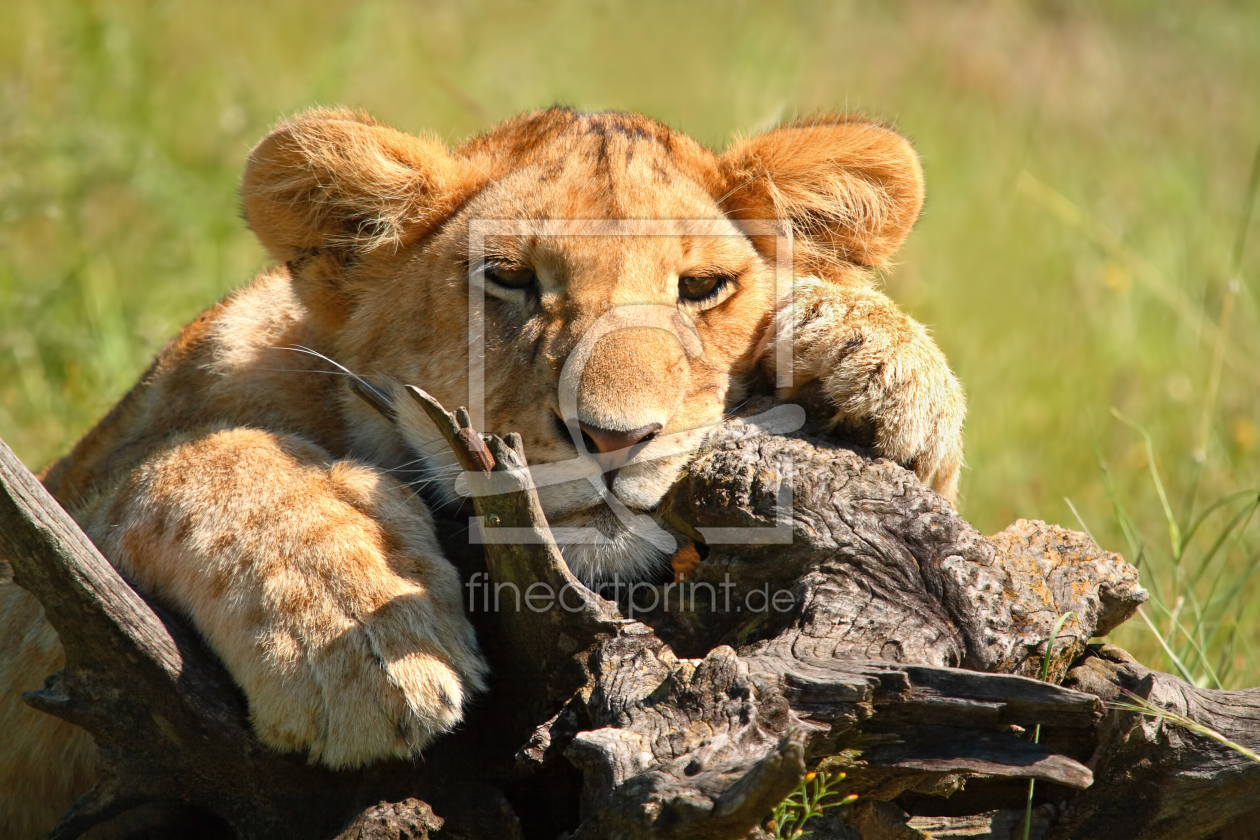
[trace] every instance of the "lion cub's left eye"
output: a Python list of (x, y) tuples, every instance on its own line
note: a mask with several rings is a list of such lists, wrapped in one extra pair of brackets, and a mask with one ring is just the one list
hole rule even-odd
[(486, 278), (500, 286), (511, 289), (522, 289), (532, 287), (537, 281), (536, 274), (532, 269), (525, 267), (498, 265), (486, 265), (484, 273)]
[(722, 275), (700, 275), (698, 276), (684, 276), (679, 278), (679, 295), (682, 299), (690, 301), (703, 301), (715, 297), (730, 282), (730, 278)]

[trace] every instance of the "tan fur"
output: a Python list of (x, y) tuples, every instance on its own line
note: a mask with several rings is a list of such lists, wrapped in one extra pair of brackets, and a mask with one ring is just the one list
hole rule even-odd
[[(337, 767), (412, 754), (459, 721), (466, 698), (482, 688), (485, 669), (461, 606), (459, 578), (440, 553), (426, 508), (404, 482), (430, 480), (438, 498), (454, 498), (454, 459), (414, 404), (400, 399), (403, 434), (352, 395), (327, 357), (395, 394), (403, 383), (419, 384), (449, 406), (468, 402), (469, 241), (471, 220), (666, 220), (671, 236), (501, 235), (485, 243), (495, 264), (535, 272), (538, 284), (522, 291), (486, 281), (485, 428), (520, 432), (534, 465), (574, 459), (573, 437), (558, 419), (566, 361), (581, 357), (573, 419), (607, 438), (654, 426), (690, 446), (755, 388), (768, 388), (769, 348), (790, 322), (796, 353), (794, 385), (820, 382), (839, 424), (872, 424), (877, 448), (952, 497), (961, 465), (962, 392), (928, 333), (874, 288), (875, 276), (907, 235), (922, 205), (922, 172), (910, 144), (885, 126), (857, 117), (823, 117), (739, 141), (721, 156), (643, 116), (550, 110), (518, 117), (450, 151), (348, 111), (311, 111), (280, 126), (251, 153), (241, 189), (250, 226), (280, 264), (202, 315), (166, 346), (134, 390), (43, 479), (112, 562), (144, 591), (190, 618), (246, 692), (255, 729), (264, 742)], [(0, 580), (0, 731), (22, 735), (0, 739), (0, 837), (37, 837), (91, 780), (96, 757), (84, 733), (27, 709), (18, 698), (60, 665), (61, 652), (36, 603), (11, 583)], [(648, 575), (668, 568), (668, 552), (626, 529), (601, 497), (607, 491), (632, 513), (650, 512), (687, 462), (688, 451), (621, 465), (605, 491), (584, 478), (539, 489), (552, 524), (595, 526), (605, 544), (564, 546), (566, 560), (583, 577)], [(645, 303), (679, 315), (703, 350), (652, 324), (621, 328), (583, 342), (591, 325)], [(794, 294), (774, 299), (773, 243), (749, 225), (767, 219), (786, 219), (795, 237)], [(678, 279), (699, 274), (733, 278), (712, 300), (681, 300)], [(685, 220), (712, 220), (723, 236), (697, 234)]]

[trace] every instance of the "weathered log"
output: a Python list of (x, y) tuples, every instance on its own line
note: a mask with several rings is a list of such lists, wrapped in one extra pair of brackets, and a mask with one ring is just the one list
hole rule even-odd
[[(891, 795), (911, 787), (937, 789), (944, 777), (973, 773), (1040, 778), (1083, 788), (1092, 780), (1086, 768), (1010, 733), (1011, 724), (1091, 725), (1101, 712), (1096, 699), (1008, 674), (983, 680), (965, 672), (918, 666), (902, 668), (850, 660), (835, 646), (805, 650), (801, 639), (835, 640), (835, 624), (804, 608), (785, 631), (738, 654), (713, 634), (725, 622), (696, 620), (695, 597), (679, 614), (692, 635), (707, 627), (704, 659), (680, 659), (660, 637), (671, 638), (671, 615), (662, 608), (658, 635), (636, 622), (609, 622), (610, 606), (598, 609), (603, 628), (566, 634), (571, 638), (592, 638), (592, 646), (574, 655), (587, 664), (585, 685), (574, 686), (591, 729), (574, 735), (565, 755), (585, 773), (583, 818), (575, 837), (742, 836), (797, 783), (807, 757), (860, 751), (865, 791)], [(784, 515), (805, 524), (785, 535), (795, 538), (791, 562), (768, 562), (757, 547), (736, 543), (718, 560), (712, 550), (691, 584), (703, 584), (721, 569), (723, 591), (744, 599), (758, 585), (798, 582), (802, 604), (832, 600), (814, 590), (838, 577), (816, 567), (837, 555), (837, 536), (850, 512), (832, 499), (841, 483), (852, 493), (854, 512), (876, 494), (903, 500), (873, 514), (866, 528), (874, 533), (881, 515), (895, 522), (893, 508), (944, 545), (937, 515), (963, 548), (950, 547), (942, 566), (970, 560), (1003, 569), (999, 557), (1018, 569), (1025, 552), (984, 551), (982, 538), (962, 523), (943, 501), (892, 464), (874, 465), (876, 479), (859, 475), (869, 462), (847, 449), (826, 460), (809, 442), (764, 435), (755, 424), (735, 423), (713, 436), (711, 452), (697, 462), (667, 508), (673, 521), (703, 482), (705, 499), (747, 499), (749, 504), (717, 510), (746, 512), (745, 522), (713, 524), (694, 518), (683, 526), (702, 536), (709, 527), (772, 527)], [(541, 529), (547, 527), (525, 478), (523, 453), (487, 436), (495, 470), (518, 476), (516, 492), (473, 496), (478, 515), (493, 528)], [(1080, 558), (1059, 557), (1052, 565), (1093, 563), (1113, 572), (1106, 585), (1121, 613), (1132, 611), (1143, 596), (1130, 569), (1116, 558), (1076, 545)], [(543, 651), (525, 650), (525, 657), (541, 663), (555, 647), (557, 612), (508, 612), (514, 636)], [(515, 576), (575, 586), (555, 548), (534, 552), (516, 544), (511, 548)], [(923, 568), (940, 557), (905, 552), (903, 568), (895, 569), (886, 557), (878, 570), (897, 576), (900, 599), (918, 592), (921, 604), (930, 604)], [(807, 493), (787, 511), (780, 511), (783, 484), (794, 459), (807, 452), (814, 460), (799, 468), (828, 511), (807, 522), (815, 497)], [(412, 389), (470, 472), (482, 467), (453, 417)], [(1098, 583), (1072, 605), (1084, 621), (1123, 619), (1099, 609)], [(956, 590), (989, 591), (994, 573), (968, 569)], [(891, 730), (856, 724), (865, 717), (889, 719)], [(974, 634), (987, 651), (1003, 642), (977, 629)], [(889, 471), (900, 472), (902, 484), (889, 493)], [(723, 454), (743, 458), (753, 465), (724, 463)], [(492, 572), (499, 561), (491, 544), (486, 552)], [(1035, 602), (1034, 616), (1058, 605)], [(781, 442), (788, 446), (785, 455), (765, 451)], [(888, 641), (883, 623), (867, 624)], [(709, 600), (708, 615), (717, 616), (716, 599)], [(540, 735), (540, 742), (555, 743), (555, 734)]]
[[(1144, 668), (1118, 647), (1094, 644), (1069, 670), (1065, 684), (1097, 696), (1113, 708), (1073, 751), (1086, 751), (1096, 780), (1090, 788), (1076, 793), (1052, 787), (1039, 796), (1030, 836), (1036, 840), (1171, 840), (1175, 838), (1218, 838), (1222, 840), (1255, 840), (1260, 834), (1260, 763), (1236, 750), (1157, 714), (1132, 711), (1144, 701), (1152, 708), (1180, 715), (1253, 752), (1260, 752), (1260, 689), (1221, 691), (1200, 689), (1170, 675)], [(917, 816), (908, 820), (909, 837), (1013, 839), (1023, 838), (1024, 809), (1007, 807), (972, 815)], [(982, 785), (971, 799), (1014, 799)], [(1043, 734), (1062, 748), (1071, 742), (1052, 730)], [(1025, 790), (1007, 790), (1022, 799)]]
[[(1073, 670), (1072, 689), (1031, 680), (1058, 617), (1073, 612), (1052, 647), (1053, 674), (1061, 677), (1089, 640), (1126, 619), (1144, 597), (1132, 568), (1079, 535), (1039, 523), (1021, 522), (986, 540), (904, 469), (818, 438), (777, 436), (741, 420), (716, 431), (666, 503), (662, 516), (701, 543), (689, 603), (677, 607), (679, 583), (641, 587), (618, 605), (581, 586), (564, 566), (529, 483), (519, 439), (481, 436), (420, 393), (413, 393), (456, 449), (474, 491), (480, 479), (507, 491), (472, 498), (483, 535), (514, 527), (535, 537), (471, 547), (450, 528), (446, 546), (462, 571), (525, 587), (540, 582), (568, 595), (565, 609), (472, 611), (496, 676), (490, 696), (473, 709), (466, 728), (432, 747), (420, 765), (387, 764), (358, 773), (331, 773), (261, 748), (249, 733), (241, 699), (220, 666), (174, 618), (135, 595), (7, 450), (0, 451), (0, 553), (11, 559), (19, 582), (38, 596), (67, 648), (67, 667), (32, 704), (84, 726), (96, 737), (106, 770), (100, 785), (66, 817), (56, 836), (71, 837), (100, 819), (143, 801), (183, 802), (222, 821), (227, 837), (519, 837), (743, 837), (819, 760), (843, 767), (864, 805), (852, 814), (865, 836), (924, 836), (889, 799), (954, 792), (964, 780), (1039, 779), (1055, 799), (1042, 810), (1049, 831), (1072, 831), (1125, 804), (1100, 793), (1122, 769), (1140, 786), (1145, 770), (1130, 768), (1131, 714), (1106, 711), (1099, 697), (1132, 676), (1089, 682), (1092, 658)], [(1208, 742), (1152, 740), (1142, 766), (1159, 765), (1169, 810), (1198, 784), (1198, 766), (1220, 767), (1240, 792), (1216, 816), (1237, 816), (1254, 777)], [(1225, 692), (1210, 698), (1246, 724), (1256, 704), (1250, 692)], [(761, 536), (729, 544), (730, 528), (757, 528)], [(387, 415), (396, 416), (384, 394), (360, 387)], [(1052, 736), (1032, 744), (1026, 730), (1038, 723)], [(922, 817), (937, 826), (964, 816)]]
[[(1110, 715), (1099, 728), (1090, 762), (1099, 780), (1092, 789), (1058, 803), (1060, 813), (1048, 836), (1057, 840), (1128, 840), (1139, 837), (1148, 840), (1211, 836), (1249, 816), (1248, 837), (1260, 836), (1260, 827), (1253, 818), (1260, 807), (1260, 762), (1195, 731), (1153, 715), (1121, 710)], [(1105, 645), (1093, 649), (1068, 674), (1067, 683), (1113, 704), (1134, 705), (1133, 698), (1141, 698), (1154, 707), (1185, 716), (1255, 753), (1260, 753), (1260, 689), (1221, 691), (1198, 688), (1170, 675), (1146, 669), (1117, 647)], [(1120, 802), (1129, 806), (1123, 813), (1115, 806)]]
[(427, 840), (431, 832), (437, 832), (443, 827), (444, 821), (435, 815), (428, 804), (412, 798), (399, 802), (382, 802), (363, 811), (337, 836), (336, 840)]
[[(499, 613), (505, 634), (520, 646), (519, 655), (539, 669), (534, 685), (548, 686), (545, 696), (575, 698), (590, 729), (569, 735), (550, 726), (534, 735), (533, 744), (564, 748), (566, 757), (584, 771), (587, 782), (582, 794), (583, 818), (573, 837), (741, 837), (796, 785), (804, 770), (803, 731), (794, 725), (784, 703), (759, 697), (746, 670), (729, 648), (717, 647), (703, 661), (681, 661), (646, 625), (622, 618), (613, 605), (583, 587), (569, 571), (553, 541), (527, 473), (519, 439), (484, 438), (496, 472), (509, 480), (508, 492), (473, 497), (484, 530), (517, 529), (513, 540), (487, 544), (486, 563), (496, 583), (510, 581), (524, 589), (538, 580), (581, 599), (579, 609), (509, 610)], [(475, 455), (476, 434), (417, 388), (408, 390), (447, 439), (474, 484), (485, 462)], [(557, 655), (582, 664), (578, 671), (555, 666)], [(545, 764), (546, 748), (536, 757)]]
[[(765, 435), (753, 424), (737, 420), (710, 435), (707, 452), (695, 461), (669, 499), (664, 516), (700, 534), (734, 527), (767, 534), (776, 526), (790, 529), (790, 550), (774, 544), (713, 545), (695, 580), (735, 582), (735, 597), (759, 587), (789, 585), (805, 613), (791, 632), (768, 626), (761, 635), (778, 634), (773, 645), (787, 645), (814, 659), (882, 659), (1036, 676), (1047, 641), (1059, 616), (1072, 612), (1053, 647), (1051, 675), (1057, 683), (1091, 636), (1103, 635), (1128, 618), (1145, 598), (1134, 569), (1116, 555), (1098, 550), (1085, 535), (1022, 519), (997, 536), (985, 539), (944, 501), (895, 464), (817, 438)], [(725, 621), (746, 642), (757, 629), (734, 612)], [(714, 625), (711, 619), (692, 623), (704, 631)]]

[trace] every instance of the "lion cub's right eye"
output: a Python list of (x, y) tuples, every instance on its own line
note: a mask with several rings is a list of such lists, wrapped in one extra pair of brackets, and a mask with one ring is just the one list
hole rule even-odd
[(698, 275), (684, 276), (679, 278), (679, 296), (684, 300), (695, 302), (703, 302), (717, 297), (725, 287), (731, 283), (731, 277), (716, 274), (702, 274)]
[(533, 269), (527, 267), (496, 264), (487, 264), (484, 269), (484, 276), (499, 286), (510, 289), (524, 289), (532, 287), (537, 281), (537, 276)]

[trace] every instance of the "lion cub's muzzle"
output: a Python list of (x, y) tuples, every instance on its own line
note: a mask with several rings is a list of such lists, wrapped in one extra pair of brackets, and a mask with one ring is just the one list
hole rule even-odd
[[(561, 418), (566, 434), (582, 454), (598, 461), (610, 490), (618, 470), (641, 453), (652, 440), (675, 419), (684, 403), (691, 379), (687, 353), (678, 338), (669, 329), (636, 326), (609, 331), (595, 341), (584, 360), (577, 383), (576, 399), (568, 402), (561, 393)], [(566, 408), (576, 407), (576, 416), (564, 416)]]
[(558, 426), (562, 433), (571, 438), (581, 454), (591, 458), (599, 463), (606, 484), (611, 491), (618, 471), (642, 452), (662, 428), (662, 424), (654, 423), (628, 430), (607, 429), (580, 421), (575, 427), (565, 423), (563, 419), (557, 416)]

